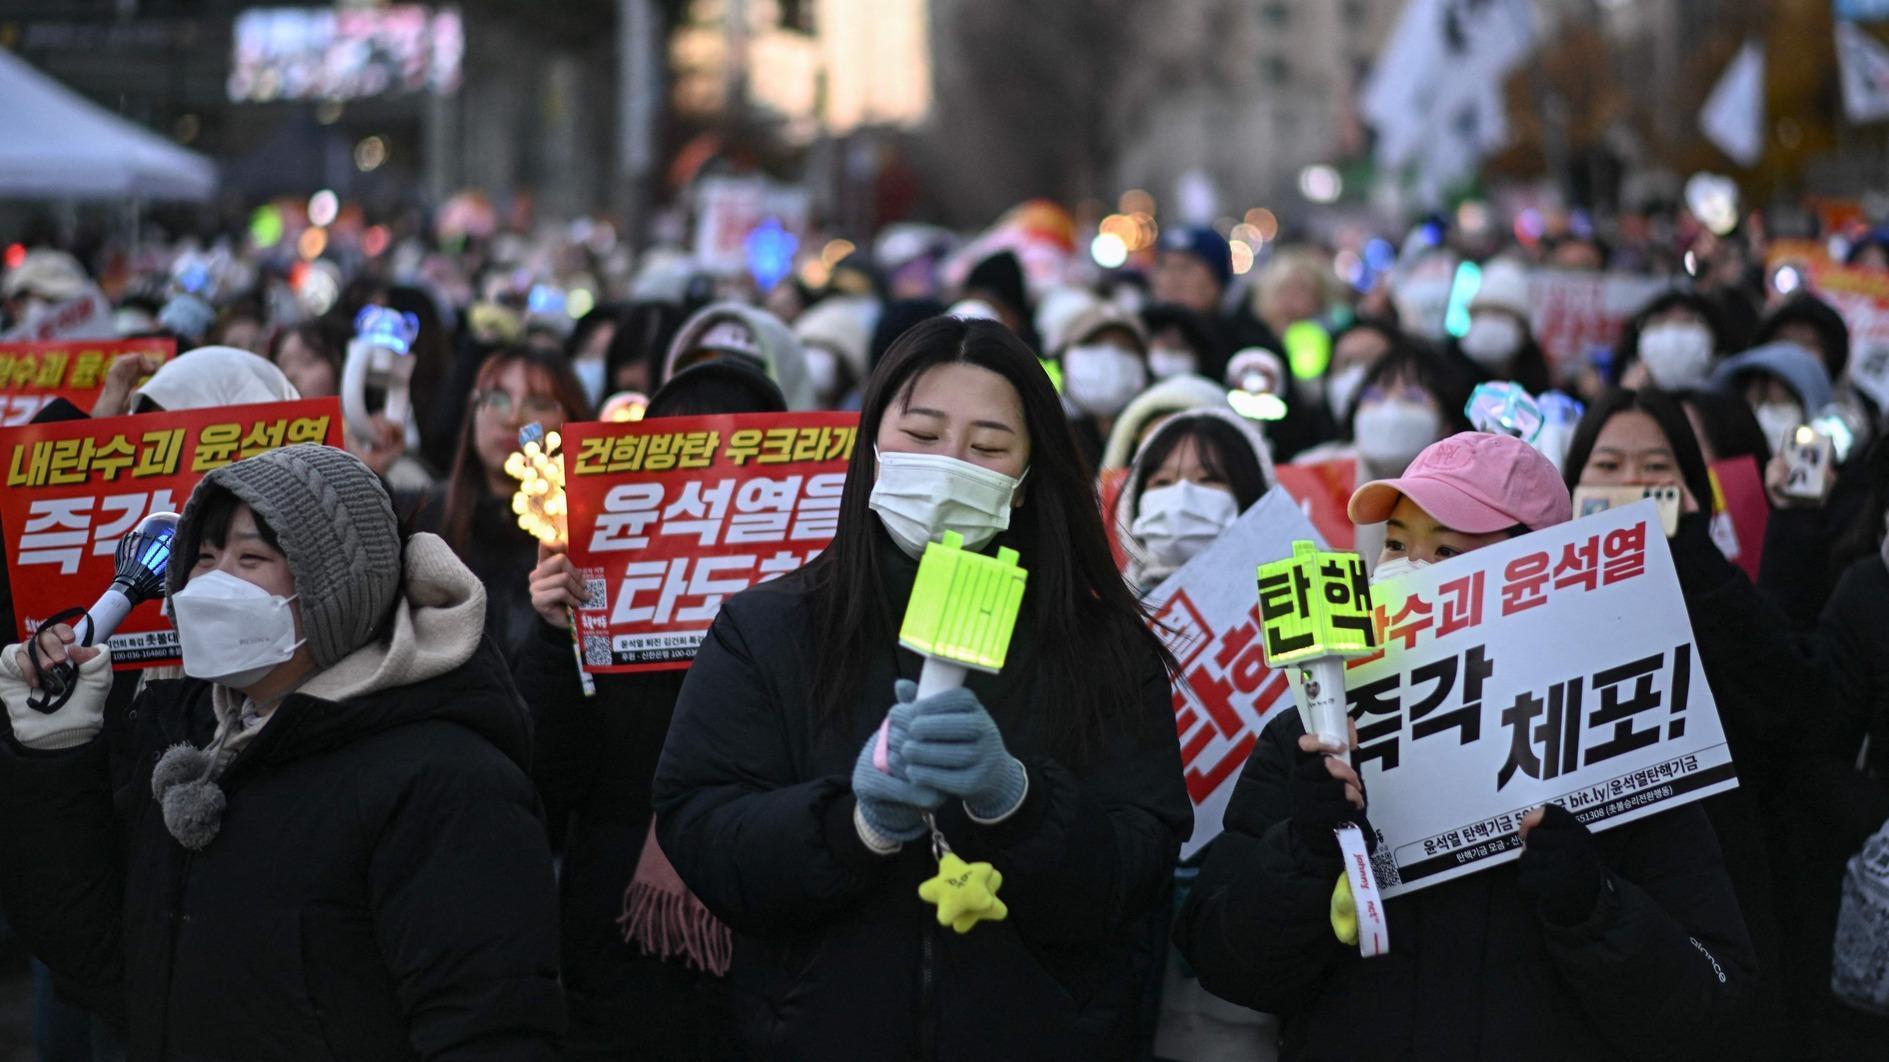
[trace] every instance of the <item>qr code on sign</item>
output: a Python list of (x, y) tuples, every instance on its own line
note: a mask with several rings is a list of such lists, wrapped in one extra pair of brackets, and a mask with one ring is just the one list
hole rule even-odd
[(607, 666), (612, 662), (608, 636), (601, 635), (584, 635), (582, 639), (584, 661), (587, 666)]
[(600, 610), (606, 608), (607, 598), (606, 582), (602, 577), (584, 580), (585, 590), (585, 599), (580, 608), (587, 610)]
[(1395, 857), (1380, 831), (1377, 835), (1377, 849), (1371, 856), (1373, 874), (1380, 890), (1385, 887), (1402, 885), (1402, 881)]

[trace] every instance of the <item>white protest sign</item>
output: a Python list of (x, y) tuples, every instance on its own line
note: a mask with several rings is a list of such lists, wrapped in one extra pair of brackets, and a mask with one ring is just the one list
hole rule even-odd
[(99, 291), (94, 288), (63, 302), (38, 307), (23, 321), (0, 337), (3, 342), (103, 339), (115, 339), (118, 335), (114, 326), (111, 305)]
[(1666, 279), (1566, 269), (1536, 269), (1529, 274), (1529, 299), (1533, 310), (1531, 328), (1558, 379), (1571, 379), (1591, 348), (1616, 346), (1625, 322), (1641, 308), (1672, 286)]
[(710, 272), (731, 276), (745, 272), (747, 265), (747, 240), (750, 234), (768, 218), (775, 218), (785, 230), (798, 236), (805, 232), (810, 200), (807, 190), (758, 178), (738, 177), (712, 177), (702, 179), (695, 187), (696, 223), (693, 257)]
[(1221, 832), (1224, 811), (1239, 773), (1265, 725), (1277, 711), (1294, 709), (1285, 672), (1267, 667), (1258, 613), (1257, 565), (1291, 555), (1294, 540), (1323, 541), (1285, 490), (1275, 488), (1262, 497), (1207, 549), (1157, 587), (1146, 600), (1157, 631), (1179, 663), (1181, 676), (1174, 684), (1173, 699), (1181, 745), (1184, 776), (1195, 811), (1193, 835), (1182, 847), (1181, 858), (1189, 858)]
[(1386, 897), (1438, 884), (1518, 857), (1518, 824), (1527, 811), (1547, 801), (1564, 805), (1592, 830), (1603, 830), (1735, 787), (1735, 770), (1691, 631), (1683, 597), (1654, 503), (1643, 501), (1518, 538), (1378, 584), (1371, 589), (1384, 654), (1354, 662), (1347, 673), (1347, 700), (1360, 737), (1352, 759), (1369, 793), (1369, 818), (1380, 839), (1373, 866)]

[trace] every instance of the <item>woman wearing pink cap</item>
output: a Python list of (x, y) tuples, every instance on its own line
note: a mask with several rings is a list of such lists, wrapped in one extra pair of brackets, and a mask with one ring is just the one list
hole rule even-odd
[[(1366, 795), (1355, 772), (1307, 735), (1295, 711), (1272, 720), (1246, 765), (1225, 813), (1225, 830), (1212, 848), (1177, 925), (1176, 940), (1210, 992), (1282, 1018), (1282, 1058), (1568, 1059), (1670, 1057), (1700, 1053), (1736, 1009), (1754, 976), (1750, 945), (1710, 824), (1694, 804), (1594, 835), (1558, 806), (1535, 811), (1523, 823), (1525, 846), (1520, 860), (1386, 902), (1392, 949), (1368, 961), (1335, 937), (1329, 920), (1333, 885), (1343, 870), (1332, 828), (1353, 821), (1372, 839)], [(1570, 496), (1553, 464), (1519, 439), (1466, 432), (1428, 446), (1399, 478), (1365, 484), (1348, 507), (1353, 522), (1388, 522), (1378, 576), (1433, 563), (1570, 519)]]

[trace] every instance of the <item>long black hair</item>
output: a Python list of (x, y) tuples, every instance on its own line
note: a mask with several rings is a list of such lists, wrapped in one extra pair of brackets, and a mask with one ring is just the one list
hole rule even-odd
[(1271, 487), (1252, 444), (1236, 426), (1212, 414), (1181, 413), (1157, 430), (1135, 462), (1135, 472), (1130, 488), (1136, 510), (1147, 483), (1183, 440), (1193, 439), (1200, 466), (1206, 471), (1228, 485), (1241, 513), (1253, 505)]
[(1640, 412), (1652, 418), (1661, 430), (1673, 454), (1684, 484), (1704, 512), (1710, 514), (1713, 498), (1708, 471), (1690, 423), (1678, 399), (1669, 393), (1650, 388), (1637, 390), (1619, 389), (1606, 393), (1589, 406), (1575, 429), (1563, 464), (1564, 480), (1570, 491), (1578, 486), (1599, 434), (1613, 417), (1624, 412)]
[(835, 538), (805, 570), (810, 581), (818, 658), (812, 691), (818, 725), (842, 727), (851, 719), (866, 659), (894, 637), (901, 604), (890, 601), (880, 563), (886, 537), (868, 503), (877, 472), (872, 443), (890, 406), (906, 403), (920, 374), (943, 364), (967, 364), (1001, 375), (1018, 393), (1031, 448), (1026, 501), (1012, 512), (1009, 529), (995, 540), (1018, 551), (1030, 577), (1019, 620), (1033, 631), (1039, 659), (1010, 665), (1032, 667), (1068, 693), (1066, 703), (1078, 706), (1078, 718), (1046, 721), (1048, 734), (1076, 759), (1109, 723), (1129, 720), (1139, 705), (1142, 664), (1154, 655), (1171, 665), (1111, 558), (1094, 487), (1094, 471), (1084, 459), (1048, 377), (1026, 344), (1000, 323), (940, 316), (911, 327), (894, 343), (866, 382), (856, 445), (846, 475)]

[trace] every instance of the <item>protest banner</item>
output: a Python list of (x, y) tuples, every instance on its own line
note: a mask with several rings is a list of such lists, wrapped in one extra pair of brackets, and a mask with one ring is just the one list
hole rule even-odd
[[(150, 512), (179, 512), (198, 481), (211, 470), (261, 452), (305, 441), (341, 445), (339, 400), (326, 398), (27, 425), (0, 430), (0, 451), (6, 467), (6, 489), (0, 493), (0, 528), (4, 533), (17, 636), (22, 640), (37, 629), (41, 620), (70, 607), (87, 605), (112, 582), (117, 541)], [(154, 606), (137, 608), (109, 639), (115, 669), (125, 670), (178, 662), (176, 634)]]
[(1633, 314), (1672, 286), (1667, 279), (1622, 274), (1558, 269), (1533, 269), (1529, 275), (1529, 296), (1533, 312), (1531, 330), (1547, 358), (1556, 381), (1572, 380), (1594, 349), (1616, 347), (1624, 325)]
[(155, 338), (113, 341), (0, 342), (0, 427), (11, 427), (27, 423), (55, 398), (64, 398), (83, 411), (91, 411), (105, 382), (107, 370), (118, 357), (127, 354), (154, 354), (167, 360), (176, 354), (174, 340)]
[(1653, 501), (1642, 501), (1520, 537), (1372, 586), (1374, 615), (1384, 650), (1348, 663), (1347, 699), (1360, 741), (1351, 758), (1370, 795), (1369, 818), (1380, 839), (1373, 867), (1386, 897), (1434, 885), (1517, 858), (1521, 817), (1546, 801), (1563, 805), (1592, 830), (1605, 830), (1736, 786), (1735, 771), (1687, 618), (1686, 607)]
[(640, 422), (567, 424), (562, 431), (570, 557), (586, 584), (586, 599), (576, 612), (585, 669), (597, 674), (687, 668), (726, 596), (795, 570), (826, 547), (836, 530), (845, 472), (857, 435), (856, 413), (802, 413), (668, 418)]
[(1357, 485), (1357, 459), (1347, 457), (1309, 463), (1290, 463), (1274, 467), (1277, 481), (1299, 504), (1300, 508), (1326, 542), (1334, 549), (1349, 550), (1354, 548), (1356, 528), (1350, 521), (1347, 506)]
[(1318, 540), (1318, 534), (1286, 491), (1273, 489), (1251, 507), (1207, 549), (1166, 580), (1146, 598), (1155, 628), (1181, 667), (1172, 694), (1187, 789), (1195, 810), (1194, 831), (1180, 853), (1187, 859), (1220, 833), (1224, 811), (1239, 773), (1265, 724), (1280, 710), (1293, 710), (1286, 672), (1266, 665), (1255, 577), (1255, 564), (1291, 556), (1295, 539)]
[(110, 339), (118, 334), (113, 322), (111, 304), (97, 288), (90, 288), (72, 298), (59, 303), (37, 307), (11, 329), (0, 335), (0, 342), (40, 342), (70, 339)]

